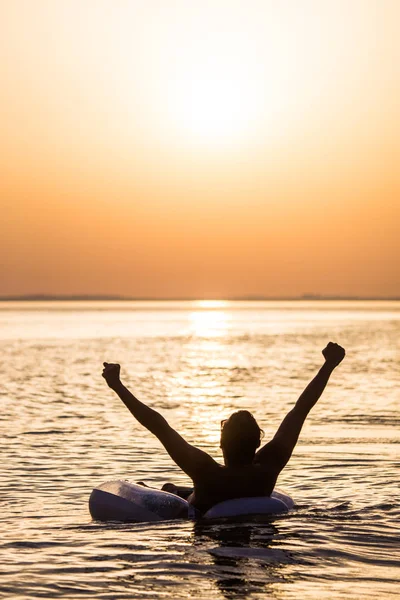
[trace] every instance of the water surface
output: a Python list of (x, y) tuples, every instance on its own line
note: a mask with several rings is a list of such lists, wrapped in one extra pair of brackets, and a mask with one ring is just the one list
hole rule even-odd
[[(0, 594), (22, 599), (46, 597), (72, 599), (88, 596), (103, 598), (208, 598), (346, 599), (398, 597), (400, 556), (399, 547), (400, 302), (314, 302), (198, 302), (0, 303), (2, 467), (0, 477), (2, 516)], [(330, 339), (346, 346), (347, 358), (333, 375), (327, 390), (308, 418), (295, 453), (278, 481), (280, 487), (294, 498), (298, 507), (291, 513), (262, 524), (203, 525), (185, 521), (156, 524), (104, 524), (91, 522), (86, 503), (93, 487), (111, 478), (143, 480), (159, 488), (165, 481), (189, 483), (155, 439), (135, 422), (101, 377), (102, 360), (121, 362), (125, 381), (138, 396), (158, 410), (190, 441), (220, 459), (219, 422), (237, 408), (251, 409), (269, 438), (322, 362), (320, 351)]]

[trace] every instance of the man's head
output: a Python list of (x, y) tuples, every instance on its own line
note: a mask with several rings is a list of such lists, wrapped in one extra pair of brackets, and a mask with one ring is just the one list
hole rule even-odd
[(246, 410), (241, 410), (234, 413), (227, 419), (221, 422), (221, 440), (220, 444), (226, 465), (233, 466), (240, 466), (249, 464), (253, 461), (256, 450), (259, 446), (264, 433), (260, 428), (252, 414)]

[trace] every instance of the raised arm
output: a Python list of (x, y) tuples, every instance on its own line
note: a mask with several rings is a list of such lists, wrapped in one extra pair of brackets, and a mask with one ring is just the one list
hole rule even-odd
[(215, 461), (205, 452), (191, 445), (187, 442), (171, 427), (163, 416), (140, 401), (123, 385), (120, 379), (120, 365), (104, 363), (104, 367), (102, 375), (111, 389), (117, 394), (131, 413), (141, 425), (145, 427), (158, 438), (176, 464), (193, 479), (205, 468)]
[(322, 352), (325, 362), (317, 374), (300, 396), (294, 407), (285, 417), (272, 440), (257, 452), (255, 462), (268, 463), (272, 469), (277, 471), (278, 473), (282, 470), (289, 460), (296, 444), (304, 422), (311, 409), (315, 405), (322, 394), (327, 384), (331, 374), (336, 367), (343, 359), (345, 355), (345, 350), (337, 344), (330, 342)]

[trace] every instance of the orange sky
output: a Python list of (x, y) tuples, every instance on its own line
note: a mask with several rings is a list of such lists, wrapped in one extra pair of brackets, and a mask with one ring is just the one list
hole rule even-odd
[(152, 297), (220, 297), (254, 295), (276, 296), (309, 293), (353, 295), (400, 296), (400, 39), (398, 35), (400, 3), (395, 0), (235, 0), (34, 0), (1, 0), (0, 9), (1, 68), (0, 132), (0, 186), (3, 226), (0, 241), (0, 295), (29, 294), (115, 294)]

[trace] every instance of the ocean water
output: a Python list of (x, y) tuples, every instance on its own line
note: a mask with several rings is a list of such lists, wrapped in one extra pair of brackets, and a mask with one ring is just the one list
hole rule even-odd
[[(114, 302), (0, 303), (1, 458), (0, 481), (1, 513), (0, 560), (0, 595), (7, 598), (130, 598), (203, 599), (274, 598), (278, 600), (400, 598), (400, 511), (399, 472), (400, 412), (400, 302), (315, 302)], [(294, 511), (264, 523), (210, 524), (176, 521), (147, 524), (92, 523), (88, 510), (88, 496), (96, 485), (113, 478), (141, 480), (158, 487), (167, 481), (189, 483), (153, 436), (139, 426), (101, 377), (102, 361), (122, 363), (122, 378), (138, 397), (160, 411), (182, 435), (220, 460), (219, 422), (237, 408), (251, 409), (269, 438), (322, 363), (321, 351), (330, 339), (346, 347), (347, 354), (306, 423), (293, 456), (277, 484), (297, 501)]]

